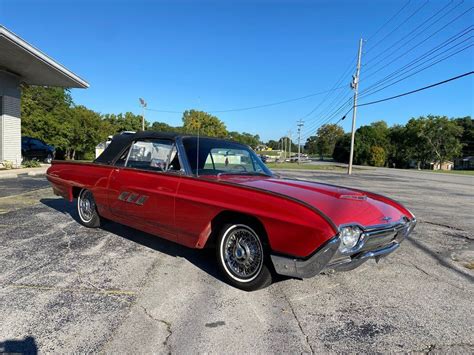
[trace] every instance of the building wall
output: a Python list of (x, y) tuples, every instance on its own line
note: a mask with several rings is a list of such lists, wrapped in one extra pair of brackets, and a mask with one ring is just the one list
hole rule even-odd
[(20, 102), (21, 95), (20, 84), (20, 79), (16, 75), (0, 70), (0, 156), (0, 162), (5, 161), (10, 161), (16, 166), (21, 165), (21, 128), (20, 111), (21, 107)]

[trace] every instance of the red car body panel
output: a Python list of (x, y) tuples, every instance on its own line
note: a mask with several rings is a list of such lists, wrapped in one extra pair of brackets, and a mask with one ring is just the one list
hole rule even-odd
[[(272, 252), (302, 258), (309, 256), (338, 233), (337, 226), (349, 223), (356, 223), (362, 226), (381, 224), (386, 217), (396, 221), (404, 217), (413, 218), (412, 214), (401, 205), (387, 198), (366, 192), (310, 182), (262, 177), (236, 176), (231, 175), (194, 177), (173, 173), (156, 172), (91, 163), (56, 162), (47, 170), (47, 178), (52, 184), (55, 193), (72, 201), (82, 187), (92, 191), (100, 215), (106, 218), (193, 248), (204, 248), (211, 233), (212, 221), (221, 214), (231, 212), (244, 214), (258, 219), (265, 230)], [(144, 196), (145, 200), (142, 205), (128, 202), (126, 197), (131, 195)]]
[(239, 177), (234, 177), (230, 179), (245, 186), (255, 187), (288, 196), (304, 202), (310, 205), (315, 206), (326, 215), (329, 216), (336, 225), (343, 225), (351, 223), (356, 223), (362, 226), (368, 226), (381, 224), (383, 222), (382, 218), (389, 218), (393, 221), (399, 221), (404, 215), (409, 218), (413, 218), (409, 211), (400, 205), (384, 197), (362, 191), (356, 190), (325, 184), (304, 181), (268, 178), (266, 179), (243, 179)]

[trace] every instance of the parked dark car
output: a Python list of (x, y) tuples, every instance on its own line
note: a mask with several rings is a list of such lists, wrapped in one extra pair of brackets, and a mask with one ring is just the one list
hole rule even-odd
[(24, 136), (22, 138), (22, 155), (23, 159), (28, 160), (37, 159), (35, 160), (43, 161), (46, 163), (50, 163), (54, 159), (55, 153), (55, 148), (52, 146), (47, 144), (43, 141), (35, 138)]

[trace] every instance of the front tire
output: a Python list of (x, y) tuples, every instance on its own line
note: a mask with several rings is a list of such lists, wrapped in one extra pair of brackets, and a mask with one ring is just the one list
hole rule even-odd
[(91, 228), (95, 228), (100, 226), (101, 219), (97, 211), (96, 205), (91, 191), (86, 189), (82, 189), (79, 194), (77, 201), (77, 209), (80, 223), (85, 226)]
[(245, 224), (226, 224), (222, 228), (219, 234), (216, 247), (218, 265), (221, 271), (231, 285), (246, 291), (253, 291), (270, 285), (272, 281), (272, 275), (267, 266), (267, 255), (265, 245), (261, 237), (257, 233), (253, 227)]

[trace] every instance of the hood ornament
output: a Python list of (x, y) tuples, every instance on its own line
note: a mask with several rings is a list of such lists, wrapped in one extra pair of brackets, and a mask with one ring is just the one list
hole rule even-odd
[(383, 221), (388, 222), (392, 220), (392, 217), (390, 217), (386, 216), (382, 218)]

